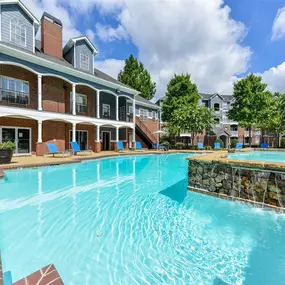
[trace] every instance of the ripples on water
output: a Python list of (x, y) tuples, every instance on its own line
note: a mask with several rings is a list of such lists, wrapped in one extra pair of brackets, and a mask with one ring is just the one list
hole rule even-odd
[(285, 221), (284, 216), (228, 201), (218, 199), (186, 191), (187, 181), (187, 163), (185, 154), (114, 158), (78, 164), (7, 172), (5, 181), (0, 183), (0, 248), (3, 261), (4, 271), (11, 271), (14, 281), (50, 263), (54, 263), (66, 284), (223, 284), (284, 284), (285, 248), (284, 237)]

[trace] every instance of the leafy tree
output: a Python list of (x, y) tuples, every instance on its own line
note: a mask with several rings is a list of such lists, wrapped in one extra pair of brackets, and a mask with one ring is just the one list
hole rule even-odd
[(153, 98), (156, 91), (156, 83), (152, 82), (149, 72), (145, 69), (143, 63), (140, 62), (132, 55), (131, 54), (129, 58), (125, 60), (125, 65), (123, 69), (119, 72), (118, 76), (118, 80), (123, 83), (141, 92), (141, 96), (149, 100)]
[(167, 122), (171, 121), (174, 111), (184, 105), (190, 106), (198, 106), (199, 95), (198, 90), (196, 84), (192, 83), (190, 79), (190, 75), (186, 74), (176, 75), (176, 73), (170, 81), (167, 87), (166, 98), (163, 102), (162, 109), (162, 117), (163, 121)]
[(228, 113), (228, 116), (231, 120), (238, 121), (241, 126), (249, 128), (249, 146), (251, 147), (252, 140), (251, 136), (252, 132), (252, 128), (256, 126), (260, 123), (260, 119), (264, 116), (264, 112), (269, 108), (271, 101), (272, 94), (266, 90), (267, 86), (266, 84), (262, 83), (262, 77), (251, 74), (246, 77), (238, 81), (234, 85), (234, 91), (233, 96), (235, 100), (232, 106)]
[(189, 109), (189, 105), (183, 105), (179, 108), (174, 111), (170, 121), (170, 131), (173, 127), (177, 134), (181, 133), (181, 131), (186, 130), (191, 133), (193, 140), (197, 134), (202, 133), (205, 129), (210, 130), (214, 124), (214, 116), (212, 110), (203, 106), (194, 105)]

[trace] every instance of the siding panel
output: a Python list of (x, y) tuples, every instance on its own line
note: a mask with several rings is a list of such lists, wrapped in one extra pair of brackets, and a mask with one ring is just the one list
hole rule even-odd
[(5, 5), (0, 6), (2, 10), (1, 25), (1, 31), (2, 41), (6, 42), (17, 45), (16, 44), (10, 41), (10, 20), (13, 19), (17, 19), (23, 23), (26, 27), (26, 47), (22, 46), (19, 46), (30, 51), (34, 52), (33, 49), (33, 43), (34, 39), (33, 30), (33, 22), (17, 4), (13, 4), (7, 5), (9, 4)]
[[(75, 67), (82, 70), (87, 71), (91, 73), (93, 73), (93, 62), (94, 58), (93, 53), (91, 49), (87, 44), (85, 41), (86, 40), (76, 41), (76, 55), (75, 53), (76, 59), (76, 63), (75, 61), (76, 66)], [(80, 55), (81, 53), (85, 53), (89, 55), (89, 70), (82, 69), (80, 66)]]

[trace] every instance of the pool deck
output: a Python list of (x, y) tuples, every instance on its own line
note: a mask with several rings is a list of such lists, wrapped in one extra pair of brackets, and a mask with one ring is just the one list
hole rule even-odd
[(109, 157), (113, 157), (127, 155), (139, 155), (158, 154), (181, 153), (212, 153), (212, 151), (204, 151), (182, 150), (172, 150), (163, 152), (150, 150), (148, 151), (124, 151), (122, 152), (106, 151), (99, 153), (93, 153), (90, 155), (82, 154), (81, 156), (80, 154), (72, 156), (68, 156), (63, 158), (59, 155), (54, 157), (50, 156), (34, 156), (36, 155), (28, 156), (16, 156), (12, 158), (12, 162), (9, 164), (4, 164), (0, 165), (0, 180), (3, 175), (3, 170), (24, 168), (45, 166), (62, 164), (79, 163), (86, 160), (91, 160)]

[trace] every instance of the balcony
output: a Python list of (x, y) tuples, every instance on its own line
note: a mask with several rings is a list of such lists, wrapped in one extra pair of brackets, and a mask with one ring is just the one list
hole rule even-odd
[(82, 104), (76, 103), (76, 113), (83, 114), (87, 114), (88, 112), (88, 106), (86, 104)]
[(21, 92), (4, 89), (0, 89), (0, 104), (3, 105), (7, 105), (12, 106), (14, 105), (29, 108), (30, 106), (30, 94), (28, 93)]
[(231, 132), (231, 137), (238, 137), (238, 131), (232, 131), (231, 129), (230, 134)]

